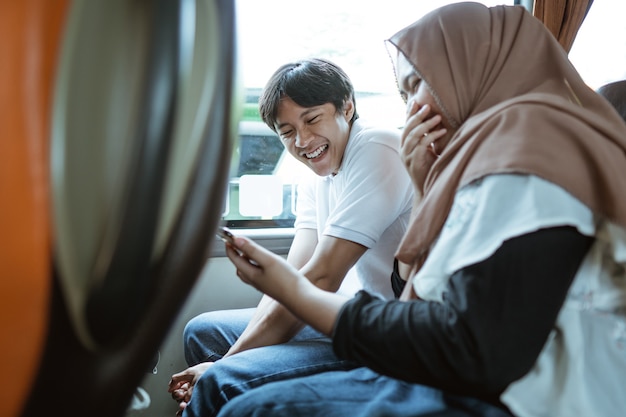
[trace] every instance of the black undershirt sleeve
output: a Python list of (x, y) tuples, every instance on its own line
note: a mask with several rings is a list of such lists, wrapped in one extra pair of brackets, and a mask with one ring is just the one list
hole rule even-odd
[(393, 271), (390, 279), (393, 293), (395, 298), (399, 298), (401, 295), (406, 284), (406, 282), (400, 275), (398, 267), (398, 260), (394, 259)]
[(354, 360), (380, 373), (404, 380), (433, 386), (449, 392), (495, 399), (509, 384), (529, 371), (537, 358), (552, 329), (572, 281), (585, 255), (593, 242), (593, 238), (582, 235), (574, 227), (556, 227), (541, 230), (508, 240), (488, 259), (460, 270), (452, 275), (441, 302), (415, 300), (404, 302), (398, 300), (384, 301), (361, 291), (342, 308), (333, 333), (333, 348), (339, 357)]

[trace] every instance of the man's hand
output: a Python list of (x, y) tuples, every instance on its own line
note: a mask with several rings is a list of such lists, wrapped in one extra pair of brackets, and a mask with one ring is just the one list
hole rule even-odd
[(171, 393), (173, 399), (179, 403), (179, 409), (176, 414), (177, 416), (181, 416), (183, 411), (192, 397), (193, 388), (200, 377), (214, 362), (204, 362), (191, 367), (190, 367), (183, 371), (173, 375), (168, 386), (168, 392)]

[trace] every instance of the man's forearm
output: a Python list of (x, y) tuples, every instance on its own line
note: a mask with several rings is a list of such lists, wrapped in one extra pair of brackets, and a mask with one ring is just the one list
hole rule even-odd
[(258, 347), (278, 344), (286, 342), (292, 338), (303, 327), (303, 323), (299, 320), (284, 307), (279, 303), (268, 296), (264, 295), (258, 306), (254, 315), (250, 322), (242, 334), (229, 350), (225, 356), (226, 357), (242, 351)]

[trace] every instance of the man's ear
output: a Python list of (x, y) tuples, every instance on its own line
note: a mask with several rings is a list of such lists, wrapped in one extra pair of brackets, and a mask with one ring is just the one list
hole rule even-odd
[(350, 121), (354, 115), (355, 109), (354, 101), (352, 100), (346, 100), (344, 103), (343, 113), (347, 121)]

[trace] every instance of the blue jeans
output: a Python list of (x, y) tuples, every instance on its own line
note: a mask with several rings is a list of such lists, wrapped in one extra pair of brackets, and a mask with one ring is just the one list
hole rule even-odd
[[(222, 358), (243, 332), (255, 312), (255, 308), (238, 309), (214, 311), (203, 313), (193, 318), (186, 324), (183, 334), (183, 341), (185, 360), (189, 366), (208, 361), (214, 362)], [(292, 340), (302, 340), (315, 339), (326, 336), (307, 326), (302, 329)]]
[(195, 384), (191, 400), (183, 413), (183, 417), (214, 417), (227, 402), (240, 395), (265, 384), (333, 370), (345, 370), (354, 368), (357, 364), (347, 361), (338, 359), (333, 352), (331, 339), (309, 327), (305, 327), (289, 342), (284, 344), (251, 349), (223, 359), (222, 357), (243, 331), (254, 313), (254, 309), (242, 309), (204, 313), (192, 319), (185, 327), (184, 334), (185, 358), (190, 366), (206, 361), (214, 362)]
[(385, 417), (415, 417), (419, 416), (440, 417), (513, 417), (509, 412), (499, 407), (474, 398), (455, 396), (427, 386), (412, 384), (378, 374), (367, 368), (361, 367), (346, 371), (332, 371), (291, 380), (272, 383), (244, 393), (226, 404), (218, 416), (223, 417)]

